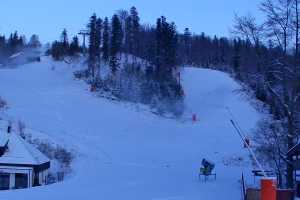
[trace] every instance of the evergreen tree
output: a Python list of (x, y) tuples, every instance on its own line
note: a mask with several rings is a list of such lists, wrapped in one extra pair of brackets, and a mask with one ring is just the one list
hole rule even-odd
[(9, 54), (13, 54), (14, 53), (18, 50), (19, 38), (17, 31), (11, 34), (10, 35), (8, 42)]
[(33, 48), (37, 48), (41, 47), (41, 44), (39, 40), (39, 36), (35, 34), (33, 34), (30, 38), (28, 45)]
[(69, 47), (68, 34), (66, 29), (64, 29), (61, 34), (61, 39), (63, 54), (66, 55), (67, 55), (68, 51), (69, 51)]
[(192, 63), (190, 62), (191, 46), (191, 33), (189, 29), (190, 28), (185, 28), (184, 33), (184, 42), (183, 40), (184, 44), (184, 60), (183, 62), (187, 64), (188, 64)]
[(92, 76), (92, 78), (95, 78), (95, 74), (97, 58), (97, 18), (96, 14), (93, 14), (90, 19), (90, 21), (88, 25), (89, 31), (89, 56), (88, 60), (89, 66), (89, 70)]
[(158, 77), (161, 71), (162, 65), (162, 54), (161, 56), (162, 48), (162, 18), (158, 18), (156, 24), (156, 30), (155, 45), (156, 43), (155, 50), (155, 63), (156, 67), (155, 72), (156, 70), (156, 74)]
[(119, 19), (117, 15), (114, 15), (112, 19), (112, 28), (110, 46), (110, 65), (112, 73), (115, 74), (118, 68), (120, 63), (119, 62), (118, 54), (120, 53), (121, 49), (122, 42), (123, 36), (121, 24)]
[(109, 60), (109, 35), (110, 37), (109, 32), (109, 22), (107, 17), (105, 17), (103, 25), (103, 43), (102, 48), (103, 56), (103, 60), (107, 63)]
[(102, 29), (103, 24), (102, 24), (103, 22), (101, 18), (98, 18), (96, 22), (96, 35), (95, 39), (96, 39), (95, 43), (96, 47), (95, 46), (96, 54), (96, 55), (99, 61), (101, 58), (101, 53), (102, 37)]
[(70, 45), (69, 52), (70, 55), (73, 56), (80, 52), (80, 49), (79, 40), (77, 36), (74, 36)]
[(7, 50), (6, 39), (4, 35), (2, 36), (0, 36), (0, 58), (1, 62), (3, 58), (4, 59), (7, 55)]
[[(96, 30), (95, 43), (96, 47), (95, 45), (96, 57), (96, 69), (98, 73), (97, 74), (99, 75), (100, 71), (101, 63), (101, 56), (102, 50), (101, 52), (102, 38), (102, 29), (103, 24), (102, 24), (103, 22), (101, 18), (98, 18), (96, 22)], [(100, 76), (99, 76), (96, 77), (100, 78)]]
[(171, 76), (172, 74), (172, 70), (175, 66), (177, 57), (176, 58), (177, 50), (177, 41), (178, 43), (177, 36), (176, 27), (174, 23), (169, 23), (167, 22), (165, 17), (162, 16), (162, 17), (157, 20), (156, 35), (156, 66), (158, 75), (162, 78), (162, 77), (166, 78)]
[(62, 42), (56, 41), (55, 40), (52, 44), (50, 51), (50, 53), (55, 60), (60, 60), (64, 55), (64, 51), (63, 47)]
[(130, 34), (133, 51), (133, 53), (135, 56), (139, 56), (139, 48), (140, 42), (139, 42), (140, 24), (140, 19), (136, 7), (132, 7), (130, 10), (130, 16), (132, 25), (131, 26), (131, 34)]
[(126, 18), (125, 33), (125, 53), (132, 55), (133, 55), (133, 43), (134, 41), (132, 39), (132, 18), (133, 17), (129, 16)]

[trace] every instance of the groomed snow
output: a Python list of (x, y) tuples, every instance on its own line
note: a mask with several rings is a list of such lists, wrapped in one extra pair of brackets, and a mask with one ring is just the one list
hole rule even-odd
[[(9, 109), (5, 115), (14, 120), (22, 119), (29, 128), (45, 133), (50, 138), (70, 149), (76, 149), (77, 157), (73, 164), (73, 172), (71, 177), (61, 183), (32, 189), (0, 192), (0, 199), (7, 200), (67, 200), (94, 200), (98, 199), (111, 200), (200, 200), (216, 200), (220, 199), (239, 200), (241, 196), (239, 180), (242, 172), (249, 173), (251, 168), (248, 160), (248, 154), (230, 123), (230, 117), (225, 107), (229, 107), (237, 118), (241, 127), (248, 132), (254, 127), (259, 115), (241, 95), (236, 92), (240, 86), (224, 73), (205, 69), (185, 68), (182, 75), (186, 98), (186, 112), (182, 120), (165, 119), (154, 115), (135, 105), (113, 102), (100, 98), (89, 92), (88, 87), (84, 82), (75, 80), (72, 74), (73, 68), (66, 64), (54, 62), (44, 56), (41, 63), (28, 64), (15, 69), (6, 69), (0, 70), (0, 95), (9, 102)], [(204, 183), (198, 180), (198, 174), (202, 158), (206, 158), (213, 161), (216, 165), (217, 180)], [(192, 112), (197, 114), (199, 122), (191, 123)]]

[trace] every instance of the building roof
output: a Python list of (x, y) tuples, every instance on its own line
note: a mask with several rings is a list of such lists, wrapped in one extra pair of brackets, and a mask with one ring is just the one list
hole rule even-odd
[[(36, 166), (45, 164), (50, 162), (50, 160), (37, 149), (30, 144), (28, 143), (22, 138), (18, 135), (14, 133), (8, 134), (3, 134), (3, 133), (0, 135), (7, 135), (5, 136), (1, 136), (0, 138), (3, 137), (7, 137), (8, 139), (8, 149), (4, 154), (4, 155), (0, 157), (0, 164), (3, 165), (7, 164), (12, 165), (12, 164), (17, 165), (24, 165), (28, 166), (29, 165)], [(2, 140), (1, 138), (0, 141)]]

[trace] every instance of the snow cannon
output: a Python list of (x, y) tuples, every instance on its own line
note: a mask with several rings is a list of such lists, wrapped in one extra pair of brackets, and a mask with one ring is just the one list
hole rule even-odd
[(215, 167), (215, 164), (212, 162), (205, 159), (203, 159), (202, 162), (202, 168), (200, 169), (202, 174), (207, 176), (211, 175), (212, 172)]

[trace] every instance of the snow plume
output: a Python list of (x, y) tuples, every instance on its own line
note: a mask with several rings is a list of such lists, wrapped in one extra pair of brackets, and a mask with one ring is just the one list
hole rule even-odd
[(40, 61), (40, 53), (41, 55), (40, 49), (36, 48), (31, 48), (27, 47), (29, 48), (25, 48), (18, 52), (9, 56), (6, 61), (6, 65), (9, 66), (17, 66), (32, 62)]
[(74, 73), (77, 78), (83, 78), (87, 80), (90, 84), (94, 86), (96, 90), (102, 94), (102, 96), (109, 96), (114, 99), (135, 103), (139, 103), (150, 106), (154, 113), (161, 115), (171, 114), (177, 117), (181, 116), (184, 110), (183, 101), (184, 100), (183, 95), (182, 88), (175, 78), (171, 77), (162, 80), (156, 77), (155, 73), (153, 72), (152, 67), (148, 67), (148, 69), (144, 70), (142, 65), (140, 64), (125, 63), (121, 69), (114, 75), (109, 74), (101, 78), (94, 80), (89, 79), (89, 72), (85, 71), (79, 71)]

